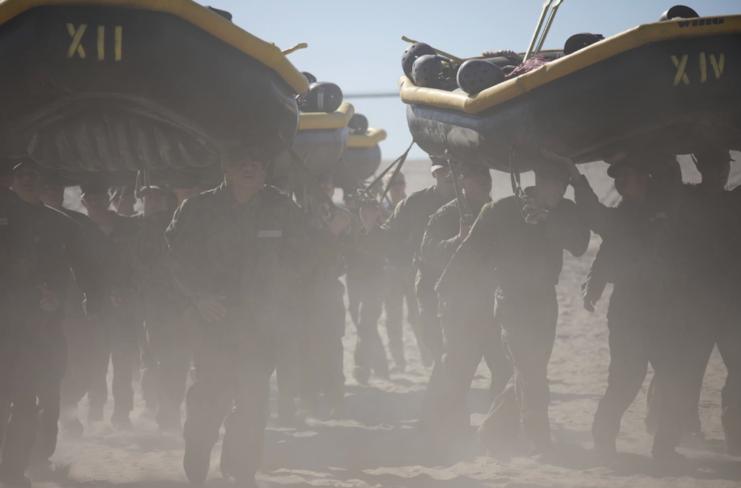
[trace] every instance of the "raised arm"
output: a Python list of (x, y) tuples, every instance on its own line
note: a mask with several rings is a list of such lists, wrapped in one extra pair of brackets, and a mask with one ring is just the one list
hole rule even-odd
[(564, 198), (557, 208), (552, 211), (546, 223), (548, 238), (576, 257), (583, 255), (587, 250), (591, 236), (590, 229), (583, 216), (578, 210), (575, 203)]
[(461, 227), (458, 225), (459, 217), (457, 211), (452, 207), (446, 205), (433, 215), (425, 231), (421, 246), (421, 258), (428, 265), (441, 272), (445, 269), (456, 251), (466, 237), (459, 232), (455, 232)]
[(590, 312), (594, 312), (594, 306), (599, 300), (603, 294), (609, 279), (610, 272), (608, 255), (609, 253), (609, 243), (603, 241), (589, 269), (585, 283), (583, 283), (582, 288), (584, 303), (584, 308)]

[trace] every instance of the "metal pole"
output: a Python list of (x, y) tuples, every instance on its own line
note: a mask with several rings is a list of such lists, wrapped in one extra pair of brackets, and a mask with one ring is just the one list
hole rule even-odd
[(539, 41), (534, 53), (537, 55), (541, 50), (543, 46), (545, 40), (548, 34), (558, 10), (563, 1), (564, 0), (556, 0), (551, 11), (549, 18), (547, 22), (542, 36)]
[(531, 40), (527, 50), (523, 59), (524, 62), (529, 58), (532, 52), (544, 21), (548, 10), (553, 0), (546, 0), (542, 7), (542, 11)]

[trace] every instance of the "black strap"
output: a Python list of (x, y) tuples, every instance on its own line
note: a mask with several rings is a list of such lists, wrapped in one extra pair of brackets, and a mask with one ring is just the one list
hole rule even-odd
[(391, 185), (400, 171), (406, 160), (409, 153), (411, 149), (414, 145), (415, 141), (413, 140), (405, 152), (380, 175), (368, 188), (372, 188), (372, 187), (378, 179), (383, 177), (393, 166), (393, 165), (398, 163), (391, 178), (390, 178), (388, 183), (381, 197), (380, 201), (382, 202), (386, 197)]

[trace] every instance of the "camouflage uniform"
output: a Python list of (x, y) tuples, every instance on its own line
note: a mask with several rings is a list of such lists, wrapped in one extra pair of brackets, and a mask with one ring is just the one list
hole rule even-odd
[[(84, 295), (71, 277), (66, 300), (64, 305), (65, 317), (63, 325), (68, 349), (68, 359), (66, 371), (61, 386), (61, 423), (68, 426), (72, 423), (79, 424), (78, 415), (78, 403), (87, 393), (91, 386), (94, 363), (94, 357), (90, 352), (97, 346), (96, 338), (100, 333), (101, 324), (88, 318), (85, 314), (83, 308)], [(61, 211), (81, 226), (93, 255), (99, 263), (104, 261), (105, 251), (105, 236), (97, 225), (84, 214), (66, 209)]]
[[(342, 338), (345, 332), (345, 321), (344, 286), (339, 278), (345, 273), (344, 256), (359, 227), (359, 223), (346, 227), (338, 237), (332, 234), (323, 220), (315, 217), (310, 219), (310, 225), (313, 229), (314, 249), (321, 252), (321, 257), (316, 264), (315, 271), (306, 281), (304, 289), (305, 294), (306, 316), (302, 337), (301, 352), (302, 360), (300, 393), (304, 404), (311, 410), (316, 410), (318, 395), (322, 393), (326, 408), (340, 414), (344, 408), (345, 379), (343, 369), (343, 349)], [(344, 208), (335, 211), (347, 212)]]
[(247, 205), (238, 204), (226, 184), (188, 200), (178, 209), (166, 233), (174, 278), (186, 295), (196, 302), (201, 295), (221, 295), (228, 314), (216, 323), (202, 322), (203, 334), (195, 352), (197, 378), (186, 394), (187, 416), (184, 429), (186, 465), (193, 460), (206, 458), (219, 436), (219, 428), (227, 415), (221, 461), (221, 471), (243, 481), (253, 478), (260, 465), (263, 450), (265, 425), (268, 415), (269, 379), (274, 369), (275, 339), (275, 322), (287, 284), (300, 282), (313, 263), (303, 216), (299, 208), (277, 189), (266, 187), (254, 196)]
[[(502, 338), (515, 371), (507, 386), (495, 401), (478, 433), (486, 443), (492, 436), (511, 441), (520, 425), (516, 422), (518, 405), (527, 436), (536, 448), (547, 449), (551, 446), (548, 407), (550, 397), (547, 375), (547, 367), (554, 343), (558, 316), (558, 305), (555, 287), (563, 265), (563, 249), (567, 250), (575, 256), (580, 256), (586, 251), (590, 236), (589, 228), (585, 226), (573, 202), (564, 198), (556, 208), (550, 210), (548, 220), (534, 225), (526, 224), (515, 197), (508, 197), (484, 206), (469, 235), (455, 254), (438, 284), (440, 295), (454, 296), (459, 286), (480, 273), (485, 273), (492, 277), (486, 292), (496, 292), (495, 319), (503, 329)], [(526, 193), (531, 194), (536, 188), (527, 188)]]
[[(358, 336), (354, 356), (356, 371), (360, 370), (369, 376), (372, 369), (381, 377), (389, 377), (388, 361), (378, 329), (378, 322), (383, 312), (384, 284), (384, 272), (385, 256), (381, 253), (369, 253), (359, 245), (348, 247), (345, 254), (346, 274), (346, 281), (348, 297), (348, 308), (351, 319), (356, 328)], [(356, 375), (356, 379), (361, 382), (367, 381), (365, 376), (360, 377)], [(358, 218), (357, 209), (353, 215)]]
[(584, 176), (574, 184), (576, 204), (583, 212), (592, 230), (602, 238), (602, 243), (593, 262), (583, 288), (585, 298), (594, 303), (601, 297), (608, 282), (614, 284), (607, 315), (609, 334), (610, 361), (607, 390), (599, 403), (592, 429), (596, 451), (608, 455), (614, 454), (622, 416), (634, 400), (643, 384), (649, 362), (656, 372), (671, 368), (670, 353), (674, 346), (668, 340), (672, 333), (666, 329), (671, 321), (666, 319), (670, 314), (666, 279), (661, 265), (666, 246), (660, 245), (669, 231), (669, 223), (666, 202), (649, 196), (641, 203), (622, 200), (613, 209), (601, 204)]
[(411, 327), (416, 339), (424, 365), (431, 365), (430, 353), (424, 345), (420, 327), (419, 310), (416, 298), (415, 287), (416, 268), (413, 263), (416, 249), (410, 241), (404, 245), (389, 250), (386, 256), (386, 277), (384, 298), (385, 320), (385, 326), (389, 340), (389, 349), (393, 360), (396, 367), (403, 371), (406, 366), (403, 339), (403, 329), (404, 319), (403, 308), (405, 300), (407, 307), (407, 321)]
[[(717, 346), (728, 372), (725, 384), (722, 390), (721, 417), (729, 453), (741, 454), (741, 356), (738, 346), (741, 340), (741, 331), (737, 323), (741, 310), (737, 298), (741, 289), (741, 261), (738, 254), (741, 247), (741, 191), (737, 189), (710, 195), (701, 190), (701, 186), (687, 184), (684, 188), (684, 193), (679, 210), (676, 235), (677, 267), (683, 271), (679, 281), (679, 304), (687, 329), (687, 343), (679, 359), (687, 369), (682, 380), (686, 397), (683, 423), (675, 425), (673, 437), (678, 444), (683, 429), (700, 431), (697, 409), (705, 370), (713, 348)], [(665, 395), (661, 387), (662, 375), (657, 373), (656, 392)], [(660, 397), (662, 404), (668, 400)]]
[[(367, 235), (361, 234), (360, 241), (366, 250), (383, 255), (389, 255), (393, 250), (408, 246), (415, 250), (414, 266), (418, 268), (424, 267), (424, 263), (420, 261), (418, 255), (425, 229), (432, 215), (450, 200), (441, 196), (434, 186), (414, 193), (398, 204), (390, 218), (381, 226), (377, 228)], [(434, 353), (432, 344), (428, 344), (428, 338), (427, 331), (436, 331), (441, 330), (437, 316), (437, 296), (434, 290), (435, 282), (431, 280), (420, 280), (421, 276), (418, 270), (415, 282), (415, 289), (420, 314), (421, 332), (425, 340), (425, 345)], [(431, 376), (430, 383), (442, 377), (442, 369), (441, 365), (436, 365)], [(441, 351), (437, 351), (437, 360)]]
[(7, 340), (2, 342), (9, 348), (4, 358), (10, 368), (2, 391), (6, 399), (12, 403), (11, 419), (8, 425), (0, 472), (2, 476), (21, 477), (28, 465), (36, 437), (38, 423), (40, 434), (38, 452), (40, 457), (49, 458), (55, 450), (60, 400), (60, 382), (66, 367), (66, 348), (62, 322), (64, 315), (62, 308), (52, 312), (43, 312), (39, 306), (40, 296), (35, 286), (45, 284), (64, 303), (71, 266), (77, 284), (87, 294), (87, 313), (98, 313), (101, 301), (102, 273), (90, 251), (81, 228), (64, 214), (43, 205), (31, 205), (14, 201), (4, 188), (0, 199), (7, 205), (6, 238), (5, 243), (10, 263), (20, 264), (26, 270), (12, 270), (10, 280), (14, 285), (9, 297), (13, 301), (6, 326)]
[(140, 228), (135, 250), (135, 261), (138, 267), (137, 279), (144, 304), (146, 341), (143, 356), (145, 369), (142, 375), (142, 389), (147, 382), (154, 386), (157, 402), (157, 422), (160, 427), (167, 430), (181, 430), (180, 408), (185, 396), (186, 381), (192, 357), (190, 329), (184, 325), (184, 313), (189, 304), (173, 281), (167, 257), (167, 243), (165, 239), (165, 231), (173, 218), (171, 212), (163, 211), (149, 217), (137, 216)]
[[(501, 338), (501, 327), (493, 321), (493, 295), (485, 284), (489, 277), (483, 276), (471, 277), (457, 289), (453, 307), (441, 317), (445, 341), (445, 354), (443, 358), (445, 381), (438, 383), (439, 391), (428, 388), (429, 405), (448, 422), (450, 414), (460, 414), (460, 418), (453, 422), (453, 427), (462, 426), (464, 432), (470, 429), (470, 421), (466, 403), (468, 392), (476, 370), (483, 356), (492, 374), (490, 393), (492, 401), (503, 390), (512, 375), (512, 369), (505, 356)], [(421, 278), (437, 281), (460, 244), (460, 217), (458, 201), (454, 200), (440, 208), (433, 216), (425, 232), (421, 247), (421, 258), (426, 266), (420, 268), (420, 275), (432, 274)], [(476, 215), (481, 211), (481, 205), (468, 201), (468, 208)]]
[(105, 236), (105, 257), (101, 262), (106, 278), (108, 294), (120, 297), (123, 301), (123, 306), (115, 307), (109, 299), (105, 300), (102, 315), (104, 324), (99, 333), (96, 347), (90, 352), (94, 362), (92, 383), (88, 392), (89, 412), (88, 421), (102, 421), (102, 410), (108, 398), (107, 374), (109, 361), (113, 368), (113, 377), (111, 387), (114, 405), (111, 421), (124, 426), (130, 422), (129, 417), (134, 405), (134, 393), (132, 384), (134, 363), (138, 354), (138, 333), (142, 326), (143, 316), (139, 292), (136, 278), (137, 268), (134, 252), (139, 229), (136, 219), (115, 215), (114, 222), (109, 234)]

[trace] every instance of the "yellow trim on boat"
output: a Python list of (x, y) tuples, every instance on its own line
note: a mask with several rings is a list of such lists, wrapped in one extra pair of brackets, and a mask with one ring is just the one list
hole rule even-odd
[(741, 15), (731, 15), (706, 18), (675, 20), (641, 25), (596, 43), (573, 54), (551, 62), (540, 68), (489, 88), (473, 96), (469, 96), (464, 93), (417, 87), (408, 77), (402, 76), (399, 81), (400, 95), (403, 102), (407, 104), (419, 104), (476, 114), (547, 83), (619, 54), (649, 43), (671, 40), (722, 35), (741, 34)]
[(0, 25), (30, 9), (45, 6), (102, 6), (155, 11), (173, 14), (194, 25), (261, 62), (278, 73), (284, 81), (300, 94), (308, 90), (308, 81), (290, 62), (278, 47), (264, 41), (245, 31), (226, 19), (191, 0), (0, 0)]
[(386, 139), (387, 135), (385, 130), (378, 128), (369, 128), (365, 134), (349, 134), (348, 147), (363, 148), (368, 148), (376, 146), (382, 141)]
[(343, 102), (336, 112), (330, 113), (315, 113), (311, 112), (305, 113), (300, 113), (299, 118), (299, 130), (341, 129), (347, 127), (351, 118), (355, 114), (353, 105), (347, 102)]

